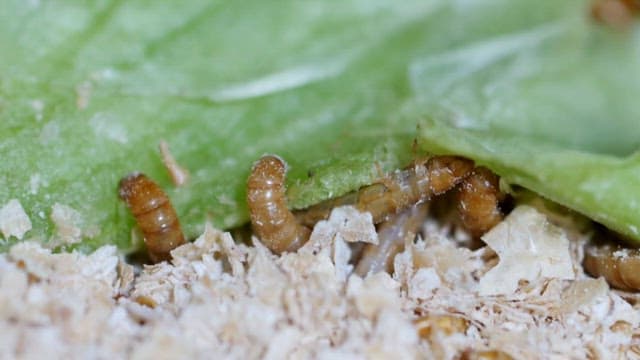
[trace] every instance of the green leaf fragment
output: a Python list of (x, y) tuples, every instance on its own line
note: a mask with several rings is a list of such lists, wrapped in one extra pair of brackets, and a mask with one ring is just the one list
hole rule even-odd
[[(584, 213), (639, 241), (638, 157), (632, 155), (640, 144), (640, 105), (635, 98), (640, 88), (640, 34), (637, 29), (625, 34), (604, 30), (588, 21), (584, 1), (477, 1), (473, 2), (380, 0), (244, 2), (98, 1), (89, 3), (70, 0), (39, 2), (0, 0), (0, 127), (0, 206), (17, 197), (34, 225), (27, 236), (48, 243), (57, 233), (50, 216), (55, 203), (70, 207), (81, 214), (84, 239), (80, 247), (88, 249), (110, 242), (130, 251), (133, 220), (115, 192), (119, 179), (131, 171), (143, 171), (169, 192), (189, 238), (198, 235), (206, 219), (226, 229), (246, 223), (245, 182), (252, 163), (264, 153), (276, 153), (289, 162), (289, 198), (291, 207), (302, 208), (375, 181), (379, 173), (403, 166), (412, 159), (411, 144), (416, 137), (425, 151), (463, 154), (489, 166), (507, 179)], [(178, 162), (192, 173), (189, 184), (173, 187), (159, 157), (158, 143), (164, 138)]]

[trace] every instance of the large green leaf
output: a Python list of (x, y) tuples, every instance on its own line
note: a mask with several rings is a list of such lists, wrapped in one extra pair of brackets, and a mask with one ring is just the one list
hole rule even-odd
[[(247, 221), (244, 184), (252, 162), (264, 153), (277, 153), (289, 161), (289, 198), (293, 207), (300, 208), (364, 185), (378, 177), (379, 166), (388, 171), (411, 160), (411, 143), (415, 137), (427, 151), (461, 153), (489, 165), (510, 181), (521, 184), (640, 239), (634, 229), (640, 225), (637, 204), (640, 192), (633, 178), (639, 163), (629, 156), (640, 144), (639, 105), (634, 99), (640, 87), (640, 44), (637, 32), (621, 33), (601, 29), (587, 21), (585, 1), (517, 1), (509, 0), (449, 1), (338, 0), (332, 1), (72, 1), (0, 1), (0, 205), (15, 197), (20, 200), (35, 226), (29, 235), (46, 241), (54, 231), (49, 215), (54, 202), (71, 206), (82, 214), (89, 236), (83, 244), (89, 247), (110, 242), (129, 249), (132, 220), (116, 195), (117, 180), (134, 169), (147, 173), (168, 190), (189, 236), (196, 235), (206, 218), (225, 229)], [(191, 180), (185, 187), (173, 188), (156, 149), (161, 138), (168, 142), (177, 161), (191, 171)]]

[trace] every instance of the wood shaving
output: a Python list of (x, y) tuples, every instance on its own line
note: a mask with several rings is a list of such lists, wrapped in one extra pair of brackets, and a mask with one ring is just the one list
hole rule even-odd
[(164, 140), (160, 140), (159, 147), (162, 160), (165, 167), (168, 171), (174, 185), (178, 187), (182, 186), (188, 182), (190, 175), (188, 170), (178, 164), (173, 155), (170, 151), (168, 143)]
[(519, 281), (525, 280), (531, 283), (540, 281), (546, 278), (573, 279), (575, 277), (569, 250), (569, 241), (561, 229), (549, 223), (544, 215), (531, 206), (519, 206), (501, 223), (496, 226), (482, 237), (483, 241), (498, 254), (500, 261), (497, 266), (484, 275), (480, 282), (480, 287), (479, 291), (481, 295), (504, 295), (514, 293), (518, 286)]
[[(521, 359), (584, 358), (638, 358), (640, 312), (599, 279), (592, 279), (576, 270), (572, 280), (562, 270), (528, 281), (517, 282), (515, 290), (495, 295), (480, 295), (481, 281), (495, 268), (495, 254), (486, 247), (473, 251), (460, 247), (431, 224), (416, 243), (408, 243), (404, 252), (395, 256), (395, 274), (377, 273), (363, 278), (351, 272), (349, 241), (376, 241), (368, 234), (373, 226), (370, 221), (356, 234), (346, 235), (345, 220), (351, 224), (362, 215), (344, 208), (313, 233), (312, 240), (297, 252), (275, 256), (256, 239), (251, 246), (234, 242), (231, 235), (207, 225), (201, 237), (172, 251), (173, 262), (135, 268), (125, 263), (114, 246), (105, 246), (88, 255), (77, 253), (54, 253), (35, 242), (21, 242), (0, 256), (0, 326), (4, 335), (0, 339), (0, 358), (197, 358), (268, 359), (297, 358), (416, 358), (453, 359), (491, 353)], [(528, 211), (516, 211), (506, 222), (510, 224), (531, 221), (529, 229), (540, 227), (539, 217)], [(570, 256), (570, 264), (579, 264), (581, 253), (565, 242), (562, 250)], [(544, 231), (529, 231), (535, 244), (550, 236)]]
[(29, 218), (21, 204), (18, 200), (12, 199), (0, 209), (0, 231), (7, 240), (10, 236), (14, 236), (20, 240), (24, 237), (25, 233), (32, 229), (32, 224)]
[(318, 222), (314, 228), (309, 241), (312, 244), (326, 243), (338, 239), (351, 243), (356, 242), (361, 242), (374, 244), (378, 245), (378, 238), (375, 227), (372, 222), (372, 218), (370, 213), (362, 213), (352, 206), (342, 206), (332, 210), (328, 220)]
[(83, 234), (82, 230), (83, 220), (81, 214), (73, 208), (63, 204), (55, 203), (52, 207), (52, 211), (50, 217), (56, 228), (56, 234), (52, 240), (51, 246), (54, 247), (67, 244), (72, 244), (80, 242)]

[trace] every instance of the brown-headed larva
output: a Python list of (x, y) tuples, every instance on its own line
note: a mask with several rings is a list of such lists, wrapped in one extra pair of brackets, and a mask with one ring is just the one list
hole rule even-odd
[(142, 232), (149, 256), (153, 263), (170, 259), (170, 251), (186, 242), (185, 241), (177, 215), (169, 199), (165, 193), (157, 184), (142, 173), (132, 173), (121, 180), (119, 184), (119, 196), (126, 203), (136, 220), (138, 226)]
[(265, 155), (254, 164), (247, 182), (247, 199), (252, 227), (255, 234), (269, 249), (276, 253), (281, 253), (285, 251), (295, 251), (308, 239), (310, 232), (308, 228), (300, 224), (288, 208), (285, 192), (286, 163), (278, 157), (273, 155)]

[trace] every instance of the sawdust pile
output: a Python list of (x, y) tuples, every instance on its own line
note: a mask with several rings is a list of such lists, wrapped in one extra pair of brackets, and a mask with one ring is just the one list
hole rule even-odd
[(264, 358), (268, 359), (297, 358), (492, 358), (640, 358), (640, 307), (622, 298), (603, 281), (585, 276), (580, 265), (583, 237), (571, 236), (548, 222), (545, 216), (530, 207), (519, 207), (484, 239), (490, 245), (474, 251), (460, 246), (448, 236), (449, 230), (432, 221), (425, 224), (422, 238), (395, 257), (395, 274), (379, 273), (362, 278), (352, 273), (350, 242), (377, 242), (372, 224), (349, 209), (336, 209), (332, 219), (317, 226), (310, 242), (296, 253), (274, 256), (255, 239), (253, 247), (235, 243), (229, 234), (208, 227), (197, 240), (173, 251), (173, 262), (136, 269), (123, 261), (113, 246), (104, 246), (92, 254), (54, 254), (36, 243), (26, 242), (13, 246), (8, 254), (0, 255), (0, 358)]

